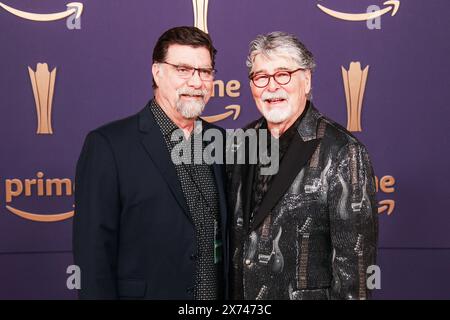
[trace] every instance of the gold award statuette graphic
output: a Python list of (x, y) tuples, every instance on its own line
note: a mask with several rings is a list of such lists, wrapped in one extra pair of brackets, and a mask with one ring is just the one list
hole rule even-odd
[(325, 13), (333, 17), (341, 20), (352, 21), (365, 21), (374, 19), (380, 17), (385, 14), (391, 12), (391, 16), (395, 16), (400, 6), (400, 0), (390, 0), (384, 2), (383, 5), (387, 7), (373, 12), (361, 13), (348, 13), (336, 11), (326, 7), (324, 5), (318, 4), (317, 5), (318, 8)]
[(208, 33), (207, 23), (208, 5), (208, 1), (210, 0), (192, 0), (193, 5), (194, 17), (194, 26), (198, 28), (206, 33)]
[[(208, 4), (209, 0), (192, 0), (194, 16), (194, 26), (198, 28), (208, 34), (207, 20), (208, 12)], [(233, 105), (226, 106), (225, 109), (230, 110), (220, 114), (209, 116), (204, 116), (201, 118), (210, 123), (220, 121), (232, 116), (234, 121), (239, 117), (241, 108), (240, 105), (232, 104)], [(226, 92), (229, 97), (238, 97), (240, 93), (234, 92), (234, 88), (235, 89), (239, 90), (241, 84), (236, 80), (231, 80), (227, 85)], [(223, 81), (216, 79), (214, 87), (219, 86), (220, 94), (219, 92), (219, 97), (223, 97), (224, 95)]]
[(0, 3), (0, 7), (12, 14), (21, 18), (29, 20), (43, 22), (60, 20), (71, 16), (72, 15), (76, 14), (75, 19), (79, 19), (83, 11), (83, 4), (79, 2), (71, 2), (66, 5), (67, 10), (61, 12), (46, 14), (42, 14), (23, 11), (13, 8), (1, 2)]
[(362, 71), (360, 62), (351, 62), (348, 70), (341, 66), (344, 86), (347, 106), (347, 130), (354, 132), (362, 132), (361, 123), (361, 117), (362, 105), (367, 78), (368, 74), (369, 66), (368, 66)]
[(56, 76), (56, 67), (50, 72), (46, 63), (38, 63), (35, 71), (28, 67), (29, 74), (35, 101), (37, 116), (37, 134), (53, 134), (51, 119), (55, 80)]

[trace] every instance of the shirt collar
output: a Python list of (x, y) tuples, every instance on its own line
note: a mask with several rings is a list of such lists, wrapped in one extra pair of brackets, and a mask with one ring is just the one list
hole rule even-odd
[(158, 104), (155, 99), (152, 99), (151, 103), (150, 104), (150, 108), (154, 117), (160, 128), (164, 136), (171, 136), (172, 132), (178, 129), (179, 129), (176, 125), (166, 114)]

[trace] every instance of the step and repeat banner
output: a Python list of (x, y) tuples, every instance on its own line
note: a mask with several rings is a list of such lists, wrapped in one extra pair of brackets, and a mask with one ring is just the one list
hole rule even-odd
[(376, 290), (375, 298), (450, 298), (450, 220), (448, 208), (450, 172), (449, 118), (450, 22), (448, 16), (450, 2), (443, 0), (301, 0), (94, 0), (74, 2), (59, 0), (0, 0), (0, 298), (75, 299), (77, 295), (70, 285), (73, 262), (71, 248), (75, 165), (85, 136), (91, 130), (103, 124), (138, 112), (153, 95), (151, 87), (151, 55), (156, 40), (168, 28), (183, 25), (195, 25), (210, 34), (218, 51), (216, 64), (218, 69), (213, 97), (205, 110), (205, 118), (225, 128), (239, 128), (260, 116), (251, 97), (245, 62), (249, 42), (259, 34), (274, 31), (285, 31), (297, 35), (315, 55), (317, 68), (313, 76), (313, 101), (321, 112), (345, 126), (366, 145), (370, 153), (377, 179), (380, 229), (378, 263), (381, 270), (381, 288)]

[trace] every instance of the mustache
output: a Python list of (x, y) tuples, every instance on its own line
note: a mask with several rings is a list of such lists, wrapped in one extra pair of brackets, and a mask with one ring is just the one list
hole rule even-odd
[(178, 95), (178, 96), (185, 95), (195, 96), (199, 96), (203, 97), (207, 95), (208, 91), (206, 90), (198, 90), (190, 88), (180, 88), (176, 91)]
[(266, 91), (262, 94), (261, 99), (264, 101), (271, 99), (283, 99), (287, 100), (289, 97), (287, 93), (283, 91), (272, 92), (268, 92)]

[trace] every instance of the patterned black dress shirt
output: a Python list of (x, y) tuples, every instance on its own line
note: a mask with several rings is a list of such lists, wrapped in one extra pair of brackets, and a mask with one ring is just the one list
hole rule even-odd
[[(206, 300), (221, 299), (221, 289), (222, 261), (223, 263), (220, 241), (220, 224), (219, 201), (217, 189), (212, 167), (204, 163), (202, 155), (205, 146), (201, 139), (202, 135), (202, 128), (197, 121), (189, 139), (185, 139), (184, 135), (177, 141), (171, 141), (172, 133), (179, 128), (173, 122), (153, 99), (150, 107), (154, 117), (160, 128), (170, 156), (176, 146), (183, 142), (191, 151), (191, 157), (187, 157), (189, 163), (174, 164), (176, 171), (195, 229), (195, 235), (198, 249), (195, 279), (194, 298), (198, 300)], [(196, 148), (202, 152), (194, 152)]]

